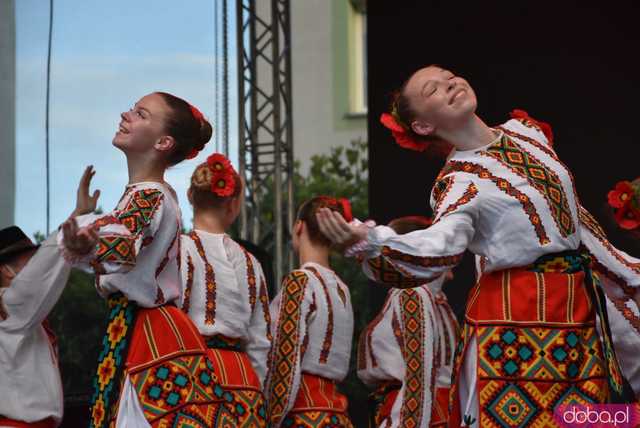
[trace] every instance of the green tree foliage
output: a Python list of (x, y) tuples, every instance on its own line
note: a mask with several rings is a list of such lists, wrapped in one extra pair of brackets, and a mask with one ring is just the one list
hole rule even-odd
[(77, 396), (85, 398), (91, 391), (92, 379), (96, 366), (99, 349), (106, 326), (107, 309), (105, 301), (96, 292), (93, 275), (77, 270), (72, 270), (68, 283), (60, 299), (49, 316), (49, 320), (58, 338), (59, 358), (65, 396)]

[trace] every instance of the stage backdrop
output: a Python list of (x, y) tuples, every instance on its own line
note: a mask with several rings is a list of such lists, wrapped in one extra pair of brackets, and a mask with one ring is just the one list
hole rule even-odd
[[(618, 180), (640, 177), (640, 139), (637, 131), (640, 126), (640, 74), (638, 56), (640, 49), (640, 8), (631, 2), (555, 2), (369, 1), (368, 6), (368, 56), (370, 211), (372, 218), (383, 223), (397, 216), (430, 213), (429, 200), (430, 189), (443, 162), (397, 147), (386, 130), (379, 124), (379, 115), (388, 108), (390, 94), (415, 70), (428, 64), (438, 64), (466, 78), (478, 94), (478, 115), (492, 126), (505, 122), (512, 108), (524, 109), (533, 117), (551, 123), (554, 132), (556, 152), (575, 174), (580, 200), (604, 226), (614, 244), (640, 257), (639, 244), (624, 239), (608, 216), (605, 206), (607, 193)], [(471, 258), (467, 257), (456, 277), (445, 289), (457, 313), (461, 315), (467, 292), (473, 281)], [(378, 291), (376, 300), (378, 305), (382, 291)]]

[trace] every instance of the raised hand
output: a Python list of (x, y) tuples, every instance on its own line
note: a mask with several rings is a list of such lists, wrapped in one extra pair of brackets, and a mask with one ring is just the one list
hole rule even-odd
[(322, 208), (318, 210), (316, 215), (321, 232), (330, 240), (335, 244), (343, 248), (348, 247), (358, 242), (366, 239), (369, 227), (362, 223), (357, 225), (353, 223), (347, 223), (340, 213), (326, 208)]
[(98, 241), (98, 234), (94, 227), (82, 228), (78, 228), (75, 218), (71, 217), (62, 224), (63, 236), (63, 243), (66, 250), (74, 255), (79, 257), (88, 254), (96, 245)]
[(91, 213), (95, 211), (97, 206), (97, 202), (100, 195), (100, 190), (94, 190), (93, 195), (89, 195), (91, 180), (95, 174), (95, 171), (92, 165), (88, 165), (85, 169), (78, 185), (77, 194), (76, 207), (74, 211), (72, 212), (71, 217)]

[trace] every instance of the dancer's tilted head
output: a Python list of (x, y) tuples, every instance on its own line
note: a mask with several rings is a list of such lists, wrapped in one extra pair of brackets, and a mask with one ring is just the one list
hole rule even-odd
[(352, 220), (351, 206), (349, 201), (344, 198), (337, 198), (326, 196), (316, 196), (302, 203), (299, 209), (293, 229), (292, 243), (295, 251), (299, 251), (301, 241), (305, 241), (317, 246), (321, 246), (329, 248), (331, 246), (331, 242), (321, 231), (318, 224), (316, 213), (320, 208), (327, 208), (333, 211), (337, 211), (348, 221)]
[(391, 130), (398, 144), (403, 147), (423, 152), (428, 147), (441, 153), (448, 151), (446, 136), (451, 132), (465, 125), (475, 114), (477, 103), (475, 93), (467, 81), (450, 71), (435, 65), (430, 65), (415, 72), (408, 78), (398, 91), (394, 93), (389, 113), (382, 114), (381, 120), (384, 125)]
[(241, 178), (235, 170), (227, 157), (219, 153), (214, 153), (208, 157), (207, 161), (197, 166), (192, 175), (191, 182), (188, 192), (189, 201), (193, 205), (196, 216), (204, 212), (216, 214), (224, 223), (225, 228), (230, 226), (239, 215), (243, 185)]
[(128, 156), (150, 156), (163, 162), (169, 167), (182, 161), (196, 156), (199, 152), (212, 137), (212, 127), (199, 110), (184, 100), (168, 93), (156, 92), (143, 97), (128, 111), (122, 113), (119, 128), (113, 140), (113, 144), (124, 152)]

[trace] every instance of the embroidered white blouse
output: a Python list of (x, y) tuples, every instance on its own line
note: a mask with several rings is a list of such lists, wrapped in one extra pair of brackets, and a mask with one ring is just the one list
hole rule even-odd
[[(450, 388), (450, 383), (457, 332), (457, 321), (441, 290), (444, 275), (429, 283), (415, 288), (389, 290), (386, 301), (378, 314), (360, 334), (358, 350), (358, 376), (364, 383), (373, 388), (388, 383), (400, 383), (401, 387), (391, 410), (388, 427), (404, 427), (408, 418), (419, 427), (428, 427), (431, 419), (432, 409), (436, 388)], [(420, 402), (419, 408), (414, 412), (412, 400)]]
[(269, 302), (266, 282), (261, 265), (254, 256), (225, 234), (214, 234), (199, 230), (181, 236), (181, 261), (182, 289), (180, 306), (191, 318), (203, 336), (223, 335), (229, 338), (240, 339), (245, 346), (245, 350), (262, 383), (265, 379), (267, 367), (267, 359), (271, 344)]
[[(122, 292), (127, 298), (143, 307), (155, 307), (179, 299), (180, 295), (179, 259), (178, 255), (179, 239), (181, 231), (181, 215), (175, 192), (168, 184), (156, 182), (142, 182), (126, 186), (125, 192), (114, 211), (99, 215), (91, 214), (77, 217), (79, 227), (92, 225), (96, 226), (100, 238), (96, 250), (81, 259), (68, 258), (74, 265), (84, 270), (96, 272), (96, 289), (104, 298), (115, 292)], [(57, 240), (65, 255), (69, 253), (65, 251), (61, 231)]]
[(271, 423), (277, 427), (293, 405), (299, 390), (302, 372), (312, 374), (338, 382), (342, 381), (348, 373), (353, 331), (353, 312), (348, 288), (332, 270), (315, 263), (305, 263), (301, 268), (293, 271), (283, 280), (282, 287), (270, 305), (274, 339), (269, 364), (269, 376), (266, 391), (270, 409)]

